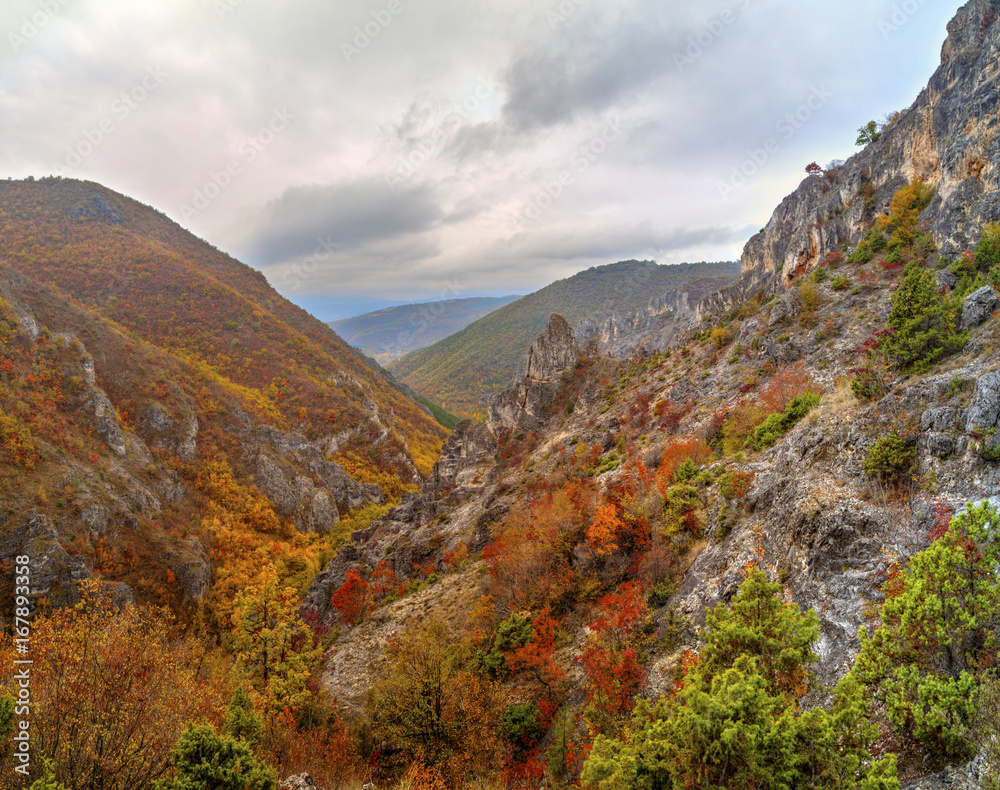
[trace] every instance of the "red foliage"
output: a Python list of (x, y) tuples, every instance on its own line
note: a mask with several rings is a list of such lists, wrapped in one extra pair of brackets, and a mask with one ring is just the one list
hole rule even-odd
[(663, 449), (658, 474), (659, 480), (668, 484), (676, 471), (686, 460), (692, 460), (695, 464), (700, 466), (710, 460), (713, 452), (703, 439), (693, 436), (687, 436), (673, 441)]
[(593, 633), (592, 640), (579, 659), (588, 681), (587, 699), (591, 706), (591, 724), (594, 731), (601, 732), (610, 721), (620, 720), (634, 708), (636, 695), (646, 675), (638, 656), (643, 636), (642, 630), (649, 611), (640, 584), (633, 582), (622, 586), (619, 593), (606, 595), (599, 603), (600, 613), (589, 626)]
[(768, 413), (781, 412), (789, 405), (794, 398), (808, 391), (818, 392), (819, 389), (805, 370), (803, 365), (800, 363), (793, 366), (781, 368), (758, 395), (758, 402)]
[(345, 580), (332, 597), (331, 602), (332, 606), (338, 610), (341, 621), (348, 625), (357, 625), (369, 613), (370, 609), (369, 583), (361, 577), (357, 570), (351, 568), (346, 575)]
[(566, 676), (566, 672), (551, 659), (555, 649), (556, 621), (550, 616), (548, 609), (544, 609), (532, 622), (532, 637), (530, 641), (514, 649), (507, 657), (507, 667), (514, 674), (525, 673), (543, 687), (550, 702), (543, 714), (542, 728), (547, 728), (555, 711), (555, 705), (551, 703), (555, 695), (556, 687)]
[(933, 542), (943, 537), (947, 532), (952, 516), (952, 511), (950, 506), (947, 501), (938, 499), (934, 501), (933, 506), (935, 517), (934, 523), (928, 532), (927, 536), (928, 542)]

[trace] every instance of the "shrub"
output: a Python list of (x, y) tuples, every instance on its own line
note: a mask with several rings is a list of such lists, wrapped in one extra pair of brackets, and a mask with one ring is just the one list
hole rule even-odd
[(806, 392), (796, 397), (783, 412), (770, 415), (764, 422), (755, 429), (754, 436), (754, 444), (760, 449), (765, 449), (776, 443), (781, 436), (797, 424), (814, 408), (819, 404), (821, 396), (814, 392)]
[(914, 448), (908, 445), (895, 428), (892, 433), (880, 439), (867, 450), (863, 464), (863, 469), (866, 474), (888, 483), (898, 483), (911, 473), (916, 464), (916, 453)]
[(721, 327), (712, 331), (710, 338), (711, 342), (719, 349), (723, 348), (733, 340), (733, 335), (727, 328)]
[(172, 760), (176, 771), (175, 776), (156, 782), (153, 790), (192, 790), (196, 788), (211, 788), (215, 790), (274, 790), (276, 782), (274, 770), (257, 762), (248, 744), (225, 736), (217, 735), (212, 727), (207, 725), (196, 726), (191, 725), (183, 733), (174, 752)]
[(527, 745), (535, 742), (541, 734), (538, 705), (531, 703), (516, 703), (507, 707), (503, 714), (501, 726), (501, 732), (507, 741), (516, 745)]
[(905, 732), (941, 755), (964, 758), (970, 754), (972, 730), (979, 683), (995, 660), (997, 628), (1000, 624), (1000, 582), (995, 573), (1000, 556), (996, 535), (1000, 522), (996, 512), (983, 502), (951, 520), (945, 535), (910, 558), (904, 570), (883, 587), (886, 598), (879, 614), (880, 627), (870, 634), (864, 629), (859, 630), (862, 648), (852, 673), (873, 692), (875, 703), (882, 705), (897, 730)]
[(975, 250), (975, 265), (981, 271), (990, 271), (995, 267), (1000, 266), (1000, 224), (992, 223), (984, 226), (981, 238)]
[(840, 291), (846, 289), (852, 285), (852, 281), (845, 276), (837, 276), (831, 281), (831, 286), (834, 291)]
[(820, 306), (821, 298), (817, 287), (815, 281), (807, 280), (799, 286), (799, 294), (803, 309), (807, 313), (812, 313)]
[(877, 732), (866, 716), (867, 703), (856, 680), (847, 680), (838, 685), (830, 712), (820, 707), (804, 712), (798, 704), (811, 682), (809, 667), (817, 658), (811, 647), (819, 635), (819, 619), (814, 611), (802, 613), (797, 605), (780, 600), (781, 585), (769, 583), (761, 570), (750, 570), (730, 608), (721, 604), (706, 616), (705, 646), (698, 656), (690, 652), (683, 664), (684, 677), (676, 683), (674, 692), (638, 709), (627, 741), (598, 736), (581, 775), (583, 787), (616, 790), (628, 788), (778, 788), (835, 787), (854, 790), (887, 790), (896, 787), (895, 756), (874, 761), (869, 748)]
[(950, 301), (943, 301), (939, 293), (936, 278), (933, 272), (922, 269), (915, 261), (906, 266), (903, 279), (892, 298), (892, 306), (887, 323), (895, 331), (891, 337), (886, 338), (885, 348), (897, 366), (917, 372), (924, 372), (943, 357), (961, 349), (967, 339), (967, 335), (958, 333), (956, 327), (958, 314), (961, 308), (961, 294), (957, 293)]

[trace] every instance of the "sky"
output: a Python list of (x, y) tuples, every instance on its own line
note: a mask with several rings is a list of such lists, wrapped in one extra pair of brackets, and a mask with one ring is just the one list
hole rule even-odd
[(595, 265), (636, 258), (671, 263), (738, 259), (745, 243), (805, 176), (805, 164), (849, 158), (859, 126), (911, 105), (939, 63), (947, 24), (961, 4), (953, 0), (360, 0), (5, 0), (0, 32), (0, 175), (18, 178), (53, 174), (96, 181), (161, 210), (190, 231), (263, 272), (278, 291), (326, 321), (394, 303), (529, 292)]

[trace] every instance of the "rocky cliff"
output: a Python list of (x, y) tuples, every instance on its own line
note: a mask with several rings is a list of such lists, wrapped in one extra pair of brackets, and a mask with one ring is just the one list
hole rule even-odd
[(831, 253), (860, 240), (877, 214), (884, 212), (897, 188), (915, 178), (922, 178), (937, 189), (935, 199), (921, 216), (941, 253), (952, 261), (978, 242), (981, 226), (1000, 219), (1000, 143), (996, 140), (1000, 121), (1000, 25), (994, 24), (995, 14), (991, 0), (973, 0), (961, 8), (948, 27), (948, 36), (942, 48), (941, 63), (923, 92), (889, 124), (880, 138), (840, 166), (820, 176), (809, 176), (777, 207), (764, 229), (747, 242), (741, 258), (742, 276), (737, 283), (701, 300), (695, 309), (699, 321), (723, 313), (761, 291), (766, 295), (782, 291), (821, 263)]

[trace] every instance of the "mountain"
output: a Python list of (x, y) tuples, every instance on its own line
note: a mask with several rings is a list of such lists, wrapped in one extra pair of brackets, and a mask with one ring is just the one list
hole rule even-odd
[(354, 317), (329, 322), (330, 326), (347, 342), (384, 365), (412, 351), (429, 346), (459, 331), (474, 321), (520, 298), (519, 296), (452, 299), (386, 308)]
[[(1000, 99), (1000, 13), (989, 0), (971, 0), (950, 23), (940, 66), (913, 105), (883, 127), (881, 136), (841, 166), (804, 180), (743, 250), (740, 280), (691, 304), (695, 320), (664, 347), (624, 359), (589, 353), (567, 317), (551, 315), (522, 358), (522, 377), (490, 401), (486, 422), (462, 421), (424, 486), (341, 548), (306, 593), (306, 608), (329, 625), (345, 628), (324, 663), (323, 685), (353, 719), (372, 726), (372, 738), (417, 760), (424, 745), (394, 701), (417, 699), (423, 686), (405, 673), (417, 656), (453, 656), (456, 643), (467, 646), (467, 678), (491, 678), (506, 692), (497, 700), (480, 690), (478, 711), (505, 726), (448, 742), (449, 754), (464, 754), (461, 775), (537, 781), (547, 769), (551, 783), (614, 788), (713, 785), (737, 788), (783, 786), (987, 788), (998, 773), (995, 639), (1000, 631), (997, 528), (1000, 523), (1000, 294), (1000, 156), (995, 135)], [(393, 579), (399, 585), (359, 611), (345, 605), (354, 578)], [(463, 733), (480, 722), (457, 713), (448, 721)], [(496, 755), (509, 757), (473, 765), (471, 755)]]
[(285, 577), (302, 584), (358, 508), (386, 506), (420, 485), (436, 459), (446, 430), (402, 389), (323, 324), (277, 294), (262, 275), (194, 237), (157, 211), (94, 183), (58, 179), (0, 182), (0, 441), (0, 484), (6, 508), (0, 518), (0, 555), (7, 561), (24, 546), (39, 561), (35, 589), (51, 601), (75, 599), (80, 581), (94, 575), (143, 600), (193, 603), (208, 595), (208, 611), (230, 606), (235, 577), (263, 561), (253, 551), (274, 544)]
[(389, 366), (394, 375), (422, 394), (459, 416), (483, 415), (490, 397), (509, 385), (516, 376), (525, 353), (534, 338), (544, 329), (551, 313), (560, 312), (582, 335), (595, 337), (604, 345), (622, 340), (620, 335), (640, 326), (661, 331), (671, 324), (671, 319), (687, 313), (688, 307), (702, 296), (730, 283), (740, 271), (737, 263), (702, 263), (665, 266), (650, 262), (628, 261), (592, 268), (548, 286), (490, 314), (432, 346), (409, 354)]
[[(1000, 182), (996, 124), (1000, 103), (1000, 11), (991, 0), (969, 0), (950, 23), (940, 65), (924, 93), (849, 162), (804, 180), (744, 248), (739, 281), (694, 300), (662, 327), (649, 314), (685, 301), (646, 293), (584, 324), (550, 313), (517, 362), (520, 376), (488, 401), (485, 421), (463, 420), (447, 438), (426, 476), (403, 483), (408, 448), (440, 428), (326, 328), (291, 308), (248, 270), (182, 233), (158, 214), (91, 184), (12, 184), (0, 202), (0, 542), (5, 630), (31, 601), (30, 635), (0, 642), (0, 729), (11, 731), (14, 696), (30, 703), (31, 752), (67, 790), (103, 787), (210, 784), (223, 773), (274, 786), (253, 762), (273, 764), (285, 787), (673, 787), (988, 790), (1000, 773), (998, 658), (1000, 631)], [(303, 393), (329, 364), (330, 426), (313, 424)], [(257, 383), (248, 346), (274, 361), (281, 383)], [(242, 300), (252, 300), (266, 336), (239, 334)], [(341, 447), (339, 415), (353, 408), (364, 423)], [(132, 597), (170, 604), (182, 620), (127, 605)], [(104, 279), (124, 261), (138, 274), (124, 291)], [(161, 327), (165, 310), (186, 322), (184, 338)], [(0, 744), (0, 765), (13, 764), (13, 749)], [(0, 786), (25, 786), (7, 771)]]

